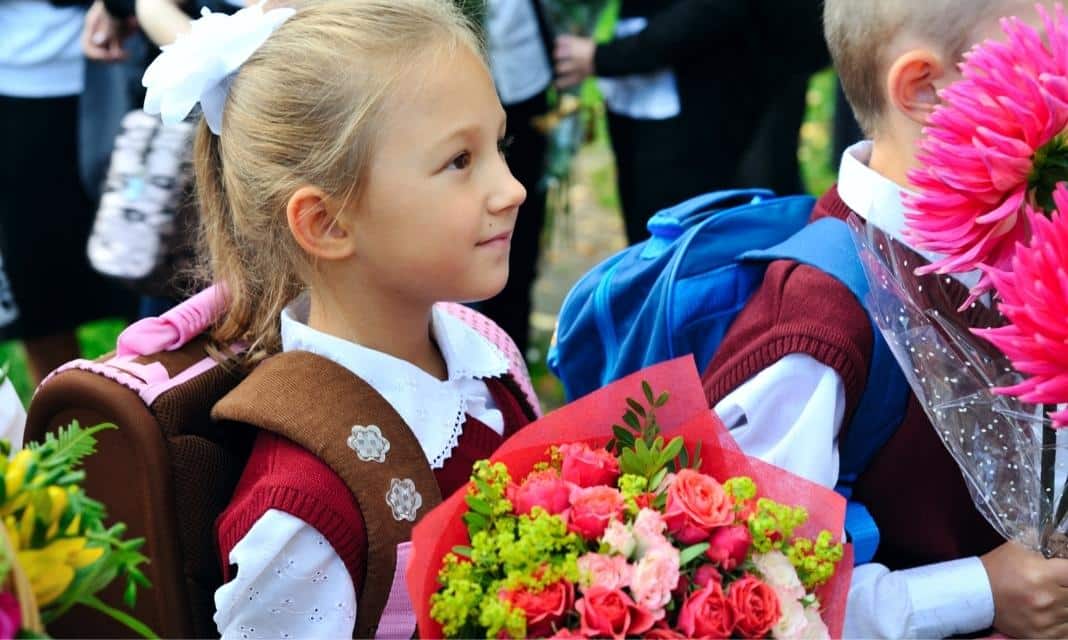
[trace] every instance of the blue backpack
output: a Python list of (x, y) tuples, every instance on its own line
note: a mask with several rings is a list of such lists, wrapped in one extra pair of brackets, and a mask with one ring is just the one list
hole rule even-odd
[[(559, 316), (556, 340), (548, 355), (549, 368), (562, 380), (567, 397), (571, 400), (649, 365), (692, 353), (700, 370), (706, 368), (734, 320), (761, 283), (767, 264), (784, 258), (816, 267), (839, 280), (863, 303), (869, 289), (853, 243), (851, 232), (843, 221), (827, 217), (808, 225), (814, 202), (809, 196), (778, 197), (768, 190), (734, 190), (704, 194), (655, 214), (647, 224), (652, 238), (613, 255), (582, 277), (566, 297)], [(896, 430), (904, 417), (909, 387), (879, 329), (873, 324), (874, 347), (866, 388), (840, 446), (840, 476), (837, 490), (850, 499), (853, 483)], [(847, 505), (846, 530), (854, 545), (857, 565), (871, 560), (879, 544), (879, 532), (866, 507), (851, 500)]]

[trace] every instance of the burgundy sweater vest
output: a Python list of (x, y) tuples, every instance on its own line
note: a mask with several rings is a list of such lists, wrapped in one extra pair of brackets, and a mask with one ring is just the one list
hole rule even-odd
[[(847, 402), (844, 424), (849, 423), (865, 385), (873, 342), (872, 329), (863, 307), (843, 284), (817, 269), (787, 260), (770, 263), (761, 286), (738, 316), (702, 378), (711, 407), (757, 373), (790, 353), (805, 353), (836, 371), (844, 382)], [(899, 569), (983, 554), (1004, 541), (975, 508), (958, 467), (942, 443), (915, 396), (910, 392), (904, 422), (855, 484), (854, 497), (868, 507), (880, 529), (881, 541), (875, 561)], [(840, 197), (835, 186), (818, 201), (812, 220), (828, 216), (845, 219), (851, 211)]]
[[(298, 517), (316, 528), (329, 542), (347, 567), (358, 596), (362, 590), (367, 562), (367, 540), (364, 520), (356, 501), (344, 482), (329, 466), (306, 449), (278, 435), (263, 430), (258, 436), (230, 504), (216, 522), (217, 537), (225, 581), (233, 579), (233, 568), (228, 562), (230, 551), (268, 509), (277, 509)], [(505, 438), (530, 422), (523, 401), (519, 399), (512, 387), (497, 379), (488, 379), (486, 383), (504, 419), (504, 437), (469, 415), (457, 444), (442, 468), (433, 471), (442, 495), (446, 497), (464, 485), (468, 480), (474, 463), (491, 455)]]

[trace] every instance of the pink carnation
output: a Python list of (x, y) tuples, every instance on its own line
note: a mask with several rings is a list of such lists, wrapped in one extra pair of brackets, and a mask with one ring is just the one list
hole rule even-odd
[[(988, 273), (997, 289), (1000, 299), (999, 309), (1010, 322), (1007, 326), (974, 332), (990, 341), (1008, 356), (1016, 370), (1030, 377), (1013, 386), (996, 389), (998, 393), (1017, 396), (1024, 402), (1040, 404), (1059, 404), (1068, 402), (1068, 270), (1068, 190), (1062, 182), (1053, 195), (1058, 211), (1049, 219), (1034, 210), (1027, 209), (1033, 232), (1030, 243), (1017, 245), (1009, 271), (989, 269)], [(1051, 414), (1055, 427), (1062, 428), (1068, 425), (1068, 409)]]
[[(1001, 22), (1006, 42), (987, 41), (971, 50), (961, 68), (964, 77), (941, 92), (942, 103), (931, 116), (917, 156), (921, 166), (908, 174), (919, 195), (908, 199), (907, 235), (920, 247), (946, 256), (918, 270), (922, 273), (962, 273), (985, 267), (1008, 269), (1016, 243), (1026, 239), (1028, 231), (1021, 206), (1028, 200), (1046, 201), (1056, 180), (1065, 177), (1057, 166), (1068, 154), (1068, 147), (1060, 135), (1068, 125), (1068, 59), (1068, 21), (1059, 5), (1052, 16), (1039, 7), (1049, 46), (1035, 29), (1014, 17)], [(979, 282), (966, 305), (993, 286), (988, 273)]]
[(633, 569), (624, 557), (618, 556), (610, 556), (594, 553), (587, 553), (577, 560), (579, 570), (581, 590), (585, 591), (589, 587), (598, 586), (610, 589), (622, 589), (630, 583)]
[(665, 535), (667, 524), (659, 512), (652, 509), (642, 508), (639, 512), (633, 524), (633, 534), (637, 544), (637, 556), (640, 557), (650, 549), (669, 544)]
[(641, 559), (635, 564), (630, 582), (630, 590), (636, 602), (641, 606), (655, 613), (663, 614), (663, 609), (671, 599), (680, 577), (680, 555), (678, 549), (667, 543), (647, 551)]
[(573, 443), (558, 446), (559, 451), (562, 456), (562, 465), (561, 474), (564, 480), (585, 488), (601, 485), (614, 486), (620, 474), (619, 462), (614, 455), (604, 449), (591, 449), (586, 443)]
[(606, 528), (601, 538), (601, 542), (608, 546), (609, 550), (625, 558), (629, 558), (633, 554), (636, 547), (636, 541), (630, 527), (617, 520), (612, 520)]

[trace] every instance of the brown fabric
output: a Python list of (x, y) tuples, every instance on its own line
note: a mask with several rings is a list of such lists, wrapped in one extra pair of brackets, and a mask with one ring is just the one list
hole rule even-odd
[[(153, 587), (140, 591), (133, 615), (164, 637), (201, 637), (215, 635), (213, 593), (220, 583), (218, 564), (213, 556), (212, 521), (228, 500), (244, 464), (251, 441), (249, 430), (222, 429), (210, 420), (210, 407), (235, 386), (239, 376), (218, 366), (160, 395), (148, 408), (133, 391), (102, 375), (75, 369), (58, 374), (38, 391), (29, 408), (26, 432), (27, 441), (43, 439), (44, 434), (77, 419), (83, 426), (112, 421), (119, 429), (98, 434), (98, 452), (85, 460), (87, 495), (106, 504), (110, 522), (126, 522), (129, 536), (146, 538), (143, 551), (151, 561), (143, 568)], [(53, 637), (130, 637), (130, 630), (87, 607), (76, 607), (48, 627)], [(174, 351), (136, 359), (140, 364), (160, 363), (174, 376), (208, 356), (201, 339)], [(122, 580), (118, 580), (101, 597), (112, 606), (127, 611), (122, 601)]]
[[(264, 361), (240, 385), (217, 404), (212, 413), (214, 419), (246, 423), (280, 435), (299, 444), (324, 462), (339, 475), (356, 498), (365, 521), (368, 543), (366, 583), (378, 585), (390, 585), (395, 569), (397, 545), (409, 539), (414, 522), (396, 519), (386, 500), (393, 479), (412, 479), (422, 499), (416, 520), (442, 501), (438, 486), (417, 439), (393, 408), (368, 384), (339, 365), (317, 355), (299, 351), (279, 354)], [(353, 425), (378, 425), (390, 445), (385, 463), (361, 461), (345, 443)], [(389, 594), (389, 588), (363, 589), (358, 601), (357, 637), (372, 637)], [(289, 389), (287, 394), (278, 394), (277, 389)]]

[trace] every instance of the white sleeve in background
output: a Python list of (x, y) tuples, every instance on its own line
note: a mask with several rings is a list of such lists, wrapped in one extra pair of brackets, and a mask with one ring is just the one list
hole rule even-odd
[[(745, 452), (830, 488), (836, 485), (839, 465), (837, 442), (845, 409), (845, 387), (838, 373), (806, 354), (789, 354), (754, 376), (719, 402), (714, 409)], [(978, 558), (969, 558), (892, 572), (885, 566), (872, 563), (854, 568), (843, 635), (847, 638), (937, 638), (983, 630), (992, 625), (994, 614), (993, 597), (986, 572)]]
[(25, 426), (27, 415), (22, 403), (9, 379), (5, 379), (0, 387), (0, 439), (5, 439), (10, 442), (12, 455), (22, 448)]
[(216, 590), (214, 619), (222, 638), (351, 638), (355, 626), (356, 612), (355, 590), (346, 566), (330, 544), (316, 529), (299, 518), (279, 510), (271, 509), (262, 515), (231, 551), (228, 562), (237, 565), (236, 577)]

